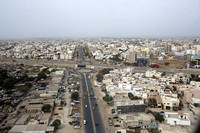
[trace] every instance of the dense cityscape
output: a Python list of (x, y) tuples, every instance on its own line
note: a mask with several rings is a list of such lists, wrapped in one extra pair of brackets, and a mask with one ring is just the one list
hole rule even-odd
[(200, 133), (200, 0), (0, 0), (0, 133)]
[(0, 41), (0, 105), (0, 132), (17, 133), (65, 133), (66, 131), (72, 133), (164, 133), (186, 133), (195, 132), (200, 115), (200, 72), (198, 68), (200, 67), (200, 38), (184, 39), (148, 39), (120, 38), (108, 39), (77, 39), (55, 40), (23, 40), (25, 41), (4, 40)]

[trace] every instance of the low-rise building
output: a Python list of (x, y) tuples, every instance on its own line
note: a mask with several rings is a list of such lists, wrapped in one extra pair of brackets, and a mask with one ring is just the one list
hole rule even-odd
[(37, 125), (16, 125), (12, 128), (10, 129), (8, 133), (53, 133), (54, 131), (54, 127), (45, 125), (35, 124)]
[(26, 125), (30, 118), (30, 115), (29, 114), (25, 114), (21, 116), (20, 119), (19, 118), (15, 124), (18, 125)]
[(145, 112), (146, 106), (144, 103), (144, 100), (141, 99), (137, 100), (130, 100), (128, 96), (119, 95), (115, 95), (114, 100), (114, 109), (119, 113), (123, 113), (138, 112)]
[(125, 119), (126, 127), (130, 127), (137, 128), (137, 127), (142, 128), (157, 128), (158, 126), (153, 115), (149, 113), (148, 114), (144, 113), (135, 113), (131, 115), (126, 115), (124, 121)]
[(177, 125), (190, 126), (191, 124), (189, 117), (189, 114), (188, 113), (184, 113), (172, 112), (165, 112), (164, 118), (167, 124), (172, 125)]
[(173, 109), (176, 110), (179, 106), (179, 102), (180, 102), (178, 98), (169, 96), (161, 95), (162, 103), (164, 109), (173, 110)]

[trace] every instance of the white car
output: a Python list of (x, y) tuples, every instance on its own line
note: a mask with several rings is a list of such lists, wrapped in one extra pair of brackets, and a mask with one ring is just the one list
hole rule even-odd
[(86, 125), (86, 120), (83, 121), (84, 125)]
[(85, 108), (87, 108), (87, 105), (85, 105)]

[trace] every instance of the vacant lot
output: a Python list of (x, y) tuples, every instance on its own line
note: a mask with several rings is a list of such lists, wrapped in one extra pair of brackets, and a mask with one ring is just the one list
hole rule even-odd
[(159, 60), (161, 61), (157, 60), (152, 60), (151, 63), (154, 63), (159, 65), (161, 67), (159, 68), (170, 69), (179, 69), (186, 68), (186, 67), (189, 62), (183, 59), (174, 59), (170, 60)]

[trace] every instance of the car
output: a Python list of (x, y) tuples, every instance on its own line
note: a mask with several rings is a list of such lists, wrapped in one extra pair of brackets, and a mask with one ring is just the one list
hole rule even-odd
[(109, 126), (112, 126), (113, 125), (113, 121), (111, 120), (109, 120)]
[(129, 126), (127, 127), (130, 129), (135, 129), (135, 127)]
[(63, 110), (63, 108), (58, 108), (58, 110)]
[(160, 114), (164, 114), (164, 111), (160, 111)]
[(80, 127), (81, 126), (78, 125), (74, 126), (74, 129), (79, 129)]
[(118, 119), (118, 116), (114, 116), (113, 119)]
[(86, 125), (86, 120), (83, 121), (84, 125)]
[(115, 113), (115, 109), (112, 109), (111, 113), (112, 112), (113, 115)]
[(120, 125), (114, 125), (114, 127), (120, 127)]
[(95, 126), (99, 126), (99, 124), (97, 123), (95, 123)]
[(87, 105), (85, 105), (85, 108), (87, 108)]

